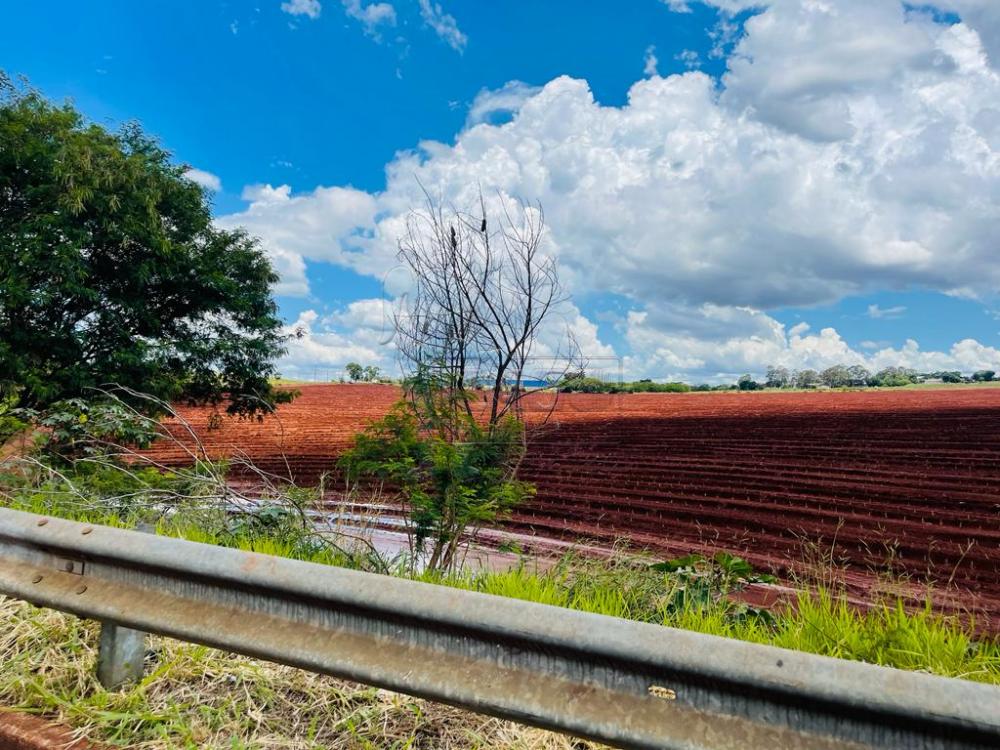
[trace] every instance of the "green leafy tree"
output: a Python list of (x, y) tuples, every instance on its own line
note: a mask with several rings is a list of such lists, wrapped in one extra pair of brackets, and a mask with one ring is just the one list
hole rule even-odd
[(350, 362), (345, 365), (345, 370), (351, 382), (376, 382), (381, 378), (382, 374), (380, 368), (376, 366), (363, 366), (356, 362)]
[(50, 462), (71, 464), (74, 459), (86, 456), (105, 456), (117, 453), (119, 444), (146, 446), (159, 435), (156, 419), (144, 418), (120, 399), (108, 398), (93, 399), (69, 399), (52, 404), (45, 412), (37, 416), (37, 424), (44, 428), (38, 438)]
[(975, 372), (972, 376), (972, 380), (975, 382), (991, 382), (995, 379), (996, 373), (992, 370), (983, 370)]
[(823, 383), (829, 387), (845, 387), (851, 384), (851, 375), (847, 367), (840, 365), (835, 365), (826, 369), (820, 373), (820, 378)]
[(347, 372), (349, 379), (353, 382), (358, 382), (362, 380), (364, 373), (364, 368), (359, 363), (353, 362), (349, 362), (345, 367), (345, 371)]
[(871, 385), (879, 387), (902, 387), (916, 382), (917, 377), (914, 371), (906, 368), (898, 367), (888, 367), (876, 373), (869, 381)]
[(577, 392), (582, 393), (685, 393), (693, 390), (692, 386), (681, 382), (671, 382), (661, 383), (655, 382), (650, 379), (643, 379), (636, 381), (607, 381), (592, 377), (587, 377), (585, 373), (579, 372), (560, 379), (555, 384), (558, 392), (563, 393)]
[(817, 387), (816, 386), (821, 382), (819, 374), (814, 370), (810, 369), (806, 369), (796, 373), (794, 377), (795, 387), (804, 389)]
[(766, 380), (765, 387), (770, 388), (783, 388), (788, 387), (791, 383), (792, 378), (791, 374), (787, 368), (780, 366), (768, 366), (766, 374)]
[(624, 392), (639, 393), (683, 393), (690, 392), (692, 389), (690, 385), (680, 382), (674, 382), (658, 383), (645, 380), (635, 382), (622, 384)]
[(273, 363), (283, 350), (285, 339), (270, 290), (277, 277), (257, 241), (241, 231), (224, 231), (213, 226), (206, 190), (185, 177), (186, 167), (172, 163), (170, 155), (133, 123), (115, 134), (85, 120), (70, 104), (51, 104), (35, 91), (19, 88), (0, 77), (0, 297), (0, 381), (17, 385), (21, 405), (32, 409), (87, 395), (91, 388), (113, 383), (162, 398), (204, 403), (227, 402), (230, 413), (256, 414), (291, 395), (272, 390)]
[(17, 409), (18, 399), (17, 393), (13, 389), (5, 388), (0, 383), (0, 448), (10, 438), (24, 429), (27, 425), (21, 410)]
[(750, 391), (759, 390), (762, 386), (749, 374), (743, 374), (737, 382), (738, 389), (742, 391)]
[(599, 393), (608, 392), (613, 383), (609, 383), (594, 377), (589, 377), (581, 371), (559, 381), (558, 388), (560, 392), (571, 393), (575, 392), (584, 393)]
[(866, 385), (871, 377), (871, 373), (863, 365), (852, 365), (847, 368), (847, 371), (849, 379), (849, 385), (856, 387), (862, 387)]

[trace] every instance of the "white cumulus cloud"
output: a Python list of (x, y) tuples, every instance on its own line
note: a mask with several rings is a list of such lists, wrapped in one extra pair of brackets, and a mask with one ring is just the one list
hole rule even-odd
[(395, 26), (397, 18), (394, 6), (387, 2), (373, 2), (365, 4), (360, 0), (342, 0), (342, 4), (348, 16), (360, 22), (364, 25), (366, 33), (375, 36), (379, 27), (383, 25)]
[(356, 328), (346, 331), (329, 321), (323, 322), (315, 310), (310, 309), (302, 312), (294, 323), (286, 327), (285, 333), (293, 335), (288, 344), (288, 352), (279, 363), (280, 373), (286, 377), (306, 379), (335, 379), (342, 374), (344, 366), (350, 361), (378, 366), (387, 371), (394, 370), (391, 353), (386, 347), (378, 345), (378, 340), (364, 337), (365, 330)]
[[(276, 290), (277, 294), (303, 296), (310, 292), (306, 271), (305, 260), (326, 261), (349, 267), (361, 257), (353, 243), (365, 241), (358, 233), (360, 228), (372, 225), (376, 210), (376, 200), (367, 193), (350, 188), (319, 188), (305, 195), (293, 195), (288, 185), (274, 187), (268, 184), (249, 186), (243, 190), (243, 199), (251, 202), (244, 211), (218, 218), (216, 223), (223, 228), (243, 227), (262, 240), (262, 244), (282, 278)], [(364, 268), (367, 273), (367, 264), (359, 263)]]
[(216, 192), (220, 191), (222, 186), (220, 177), (210, 172), (192, 167), (187, 169), (183, 174), (186, 178), (207, 189)]
[[(936, 354), (906, 348), (851, 350), (835, 330), (787, 332), (766, 311), (835, 302), (848, 295), (914, 287), (970, 297), (994, 295), (1000, 284), (996, 227), (1000, 221), (1000, 81), (991, 50), (999, 25), (992, 1), (957, 0), (940, 3), (963, 15), (952, 25), (895, 0), (774, 0), (766, 3), (713, 0), (727, 14), (759, 5), (740, 33), (730, 33), (727, 71), (720, 82), (699, 71), (640, 80), (632, 86), (623, 107), (597, 103), (586, 81), (560, 76), (538, 89), (515, 83), (476, 98), (466, 128), (450, 143), (424, 142), (387, 164), (385, 190), (371, 194), (349, 188), (323, 187), (299, 195), (269, 187), (250, 191), (248, 209), (220, 221), (249, 226), (288, 270), (290, 288), (309, 288), (294, 259), (329, 261), (378, 278), (392, 270), (407, 211), (423, 202), (421, 186), (459, 206), (475, 206), (478, 187), (542, 202), (549, 226), (548, 251), (557, 255), (569, 290), (576, 295), (614, 292), (633, 307), (624, 318), (632, 365), (658, 371), (735, 372), (772, 363), (826, 363), (834, 357), (869, 363), (892, 356), (930, 362), (935, 357), (993, 365), (994, 348), (965, 341)], [(444, 16), (441, 6), (420, 0), (426, 17)], [(499, 110), (513, 114), (509, 121), (491, 125), (490, 114)]]
[(492, 90), (484, 88), (478, 93), (470, 107), (467, 120), (467, 126), (489, 121), (491, 117), (498, 114), (511, 115), (516, 114), (525, 102), (540, 91), (542, 87), (530, 85), (521, 81), (510, 81), (500, 88)]
[(468, 41), (467, 36), (459, 29), (456, 19), (451, 15), (445, 12), (440, 3), (429, 0), (419, 0), (421, 15), (424, 21), (441, 39), (458, 52), (464, 51)]
[(318, 19), (323, 9), (319, 0), (288, 0), (280, 5), (281, 11), (295, 16), (304, 15), (313, 20)]
[(874, 372), (889, 366), (907, 367), (923, 372), (958, 370), (969, 373), (980, 369), (1000, 369), (1000, 350), (971, 339), (959, 340), (946, 351), (923, 351), (913, 338), (897, 349), (881, 342), (865, 341), (860, 344), (861, 351), (851, 347), (832, 326), (811, 334), (808, 324), (802, 323), (788, 329), (766, 314), (747, 309), (705, 306), (700, 309), (675, 311), (669, 326), (645, 312), (630, 312), (626, 325), (626, 336), (633, 354), (626, 358), (626, 372), (631, 376), (654, 374), (659, 377), (730, 383), (744, 371), (760, 377), (771, 364), (796, 369), (814, 369), (819, 371), (834, 365), (861, 365)]

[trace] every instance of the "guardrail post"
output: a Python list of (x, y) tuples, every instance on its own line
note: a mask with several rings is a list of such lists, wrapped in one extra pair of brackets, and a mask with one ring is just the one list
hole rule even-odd
[[(97, 668), (97, 676), (100, 683), (106, 690), (116, 690), (129, 683), (137, 682), (142, 679), (146, 649), (146, 632), (122, 626), (109, 622), (101, 622)], [(152, 524), (138, 524), (136, 530), (147, 533), (155, 533), (155, 528)]]
[(102, 686), (109, 690), (115, 690), (128, 683), (140, 680), (142, 676), (146, 649), (146, 633), (104, 621), (101, 628), (97, 669), (98, 679)]

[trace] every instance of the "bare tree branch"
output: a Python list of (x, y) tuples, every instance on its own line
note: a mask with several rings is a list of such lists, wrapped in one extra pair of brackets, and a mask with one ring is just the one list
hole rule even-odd
[[(478, 217), (434, 199), (424, 188), (425, 206), (408, 217), (405, 236), (400, 240), (398, 257), (413, 275), (414, 289), (406, 307), (394, 316), (396, 340), (405, 372), (430, 374), (452, 394), (451, 407), (482, 414), (491, 429), (510, 413), (521, 416), (520, 404), (533, 390), (525, 385), (526, 371), (542, 328), (566, 297), (558, 277), (555, 261), (542, 252), (545, 227), (543, 208), (519, 202), (514, 205), (498, 193), (495, 214), (491, 219), (484, 194), (480, 191)], [(563, 359), (563, 374), (580, 367), (577, 343), (567, 333), (565, 348), (550, 359)], [(484, 387), (485, 408), (478, 401)]]

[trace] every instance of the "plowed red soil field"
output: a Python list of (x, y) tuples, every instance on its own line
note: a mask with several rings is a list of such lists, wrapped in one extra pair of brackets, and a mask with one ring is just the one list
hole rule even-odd
[[(561, 396), (545, 427), (538, 427), (521, 476), (538, 487), (537, 497), (504, 524), (508, 530), (554, 539), (588, 539), (605, 546), (622, 537), (664, 556), (726, 549), (779, 572), (803, 570), (805, 561), (818, 555), (842, 566), (852, 587), (871, 587), (882, 573), (908, 576), (915, 587), (931, 581), (939, 606), (974, 611), (982, 628), (1000, 630), (1000, 388), (965, 388), (931, 390), (781, 393), (712, 393)], [(266, 470), (308, 483), (330, 468), (353, 434), (368, 421), (383, 414), (400, 394), (391, 386), (302, 386), (300, 397), (261, 423), (225, 420), (220, 428), (208, 431), (208, 410), (181, 409), (213, 456), (245, 455)], [(549, 412), (549, 396), (536, 393), (526, 420), (535, 425)], [(186, 461), (184, 451), (164, 443), (151, 451), (166, 464)]]

